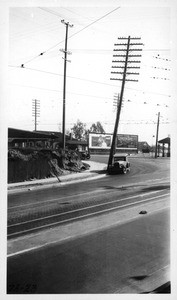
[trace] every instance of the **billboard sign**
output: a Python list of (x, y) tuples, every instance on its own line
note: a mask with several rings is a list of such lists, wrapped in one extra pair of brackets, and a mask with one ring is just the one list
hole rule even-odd
[[(89, 148), (92, 149), (110, 149), (111, 147), (112, 140), (113, 136), (112, 134), (104, 134), (94, 133), (90, 133), (89, 136)], [(116, 148), (119, 149), (125, 150), (128, 149), (137, 150), (138, 146), (138, 135), (122, 134), (118, 134), (117, 137), (117, 143)]]
[(133, 149), (137, 149), (138, 147), (138, 136), (136, 135), (122, 134), (118, 134), (117, 139), (117, 144), (116, 148), (122, 148), (127, 149), (128, 147), (128, 149), (132, 148)]
[(111, 147), (112, 139), (112, 135), (110, 134), (96, 134), (93, 133), (89, 134), (89, 148), (92, 149), (109, 149)]

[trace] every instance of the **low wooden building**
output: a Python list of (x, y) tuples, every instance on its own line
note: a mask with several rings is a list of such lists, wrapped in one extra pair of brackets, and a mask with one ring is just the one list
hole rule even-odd
[(162, 157), (165, 157), (165, 145), (167, 145), (167, 155), (166, 153), (167, 157), (170, 157), (170, 137), (166, 137), (168, 138), (165, 138), (161, 140), (158, 141), (158, 144), (162, 144)]
[[(12, 128), (8, 128), (8, 147), (9, 149), (16, 148), (41, 148), (57, 149), (62, 148), (62, 133), (54, 131), (30, 131)], [(76, 150), (76, 149), (80, 151), (88, 150), (88, 142), (83, 140), (78, 140), (71, 137), (70, 135), (66, 135), (66, 148), (67, 148), (71, 150)]]
[(55, 139), (56, 141), (57, 136), (50, 134), (42, 133), (31, 131), (24, 130), (12, 128), (8, 128), (8, 148), (50, 148), (53, 143)]

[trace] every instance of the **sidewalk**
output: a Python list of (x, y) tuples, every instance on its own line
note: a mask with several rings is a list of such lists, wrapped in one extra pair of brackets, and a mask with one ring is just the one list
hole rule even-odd
[(64, 185), (74, 183), (80, 181), (84, 181), (103, 177), (105, 176), (105, 172), (107, 168), (107, 164), (90, 161), (86, 161), (86, 163), (90, 165), (90, 166), (89, 170), (84, 171), (77, 173), (71, 173), (59, 176), (59, 180), (55, 177), (43, 179), (37, 179), (28, 181), (13, 183), (8, 184), (8, 191), (11, 192), (19, 190), (30, 190), (34, 188), (42, 188), (51, 186), (55, 185)]

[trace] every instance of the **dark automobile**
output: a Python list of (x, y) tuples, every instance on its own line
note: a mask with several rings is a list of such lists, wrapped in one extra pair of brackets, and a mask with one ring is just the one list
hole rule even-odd
[(130, 170), (130, 162), (128, 160), (128, 154), (126, 153), (118, 153), (113, 156), (112, 164), (110, 166), (109, 164), (108, 173), (111, 174), (121, 173), (126, 174), (128, 170), (129, 172)]
[(90, 153), (88, 151), (82, 150), (84, 151), (79, 151), (79, 155), (81, 160), (90, 159)]

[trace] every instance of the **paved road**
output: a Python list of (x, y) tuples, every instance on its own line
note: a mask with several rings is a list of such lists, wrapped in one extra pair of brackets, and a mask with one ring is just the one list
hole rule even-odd
[[(99, 180), (86, 182), (81, 184), (72, 184), (71, 186), (50, 188), (43, 190), (35, 190), (9, 195), (8, 208), (8, 237), (12, 237), (23, 232), (30, 232), (35, 228), (45, 228), (53, 223), (55, 224), (60, 223), (67, 219), (71, 219), (85, 215), (92, 214), (97, 211), (109, 209), (113, 206), (120, 206), (127, 196), (127, 202), (136, 202), (137, 198), (136, 195), (148, 193), (154, 194), (155, 197), (157, 191), (163, 191), (169, 188), (169, 180), (167, 175), (168, 171), (168, 164), (164, 165), (164, 161), (160, 161), (160, 164), (150, 160), (140, 160), (134, 159), (131, 163), (131, 172), (125, 175), (120, 174), (115, 176), (107, 176)], [(100, 159), (99, 157), (95, 157), (95, 159)], [(108, 159), (104, 156), (104, 160)]]
[[(132, 198), (140, 203), (144, 199), (143, 193), (150, 200), (146, 203), (148, 210), (148, 214), (137, 217), (140, 210), (137, 205), (127, 209), (120, 208), (113, 214), (106, 214), (79, 222), (74, 236), (73, 232), (77, 222), (71, 223), (69, 227), (65, 227), (65, 236), (62, 236), (64, 229), (56, 228), (53, 232), (53, 236), (49, 230), (45, 236), (43, 232), (36, 234), (35, 244), (40, 239), (40, 247), (34, 245), (34, 236), (20, 238), (9, 242), (10, 255), (8, 257), (8, 293), (108, 293), (142, 292), (153, 287), (154, 283), (162, 285), (169, 263), (169, 160), (147, 160), (131, 158), (131, 172), (125, 175), (107, 176), (99, 180), (78, 184), (74, 184), (67, 187), (32, 191), (24, 193), (9, 195), (9, 216), (14, 217), (20, 211), (22, 215), (41, 212), (41, 208), (48, 211), (62, 205), (64, 206), (81, 204), (86, 205), (93, 201), (97, 203), (102, 199), (112, 200), (125, 198), (123, 205)], [(18, 251), (19, 244), (26, 247), (24, 251)], [(124, 216), (124, 225), (116, 221)], [(67, 240), (69, 235), (73, 239), (67, 242), (61, 240)], [(46, 238), (46, 245), (42, 244)]]
[(43, 293), (47, 294), (58, 293), (91, 293), (140, 293), (149, 291), (169, 280), (169, 277), (165, 278), (170, 260), (169, 253), (169, 209), (162, 209), (155, 213), (146, 215), (120, 226), (115, 226), (103, 231), (98, 232), (63, 243), (52, 244), (42, 248), (15, 256), (9, 257), (7, 273), (8, 281), (8, 293)]
[[(49, 188), (45, 188), (45, 190), (36, 190), (26, 191), (22, 193), (14, 193), (8, 195), (8, 199), (9, 217), (13, 208), (22, 206), (26, 210), (29, 204), (35, 204), (39, 203), (45, 205), (45, 200), (53, 199), (55, 197), (59, 197), (55, 200), (58, 200), (60, 197), (64, 204), (66, 197), (78, 196), (85, 192), (89, 192), (94, 191), (98, 188), (112, 188), (125, 185), (132, 184), (137, 186), (141, 186), (144, 184), (157, 181), (165, 181), (169, 182), (170, 160), (159, 160), (137, 159), (132, 158), (130, 161), (131, 163), (131, 172), (124, 175), (120, 174), (113, 176), (107, 176), (99, 180), (93, 181), (82, 182), (82, 184), (75, 183), (70, 186), (55, 187)], [(107, 162), (108, 157), (106, 155), (105, 157), (93, 156), (93, 160), (94, 159), (98, 161), (101, 159), (103, 162)], [(97, 171), (100, 173), (101, 171)]]

